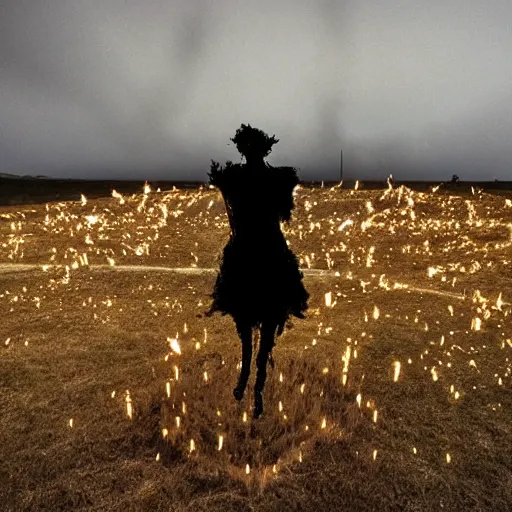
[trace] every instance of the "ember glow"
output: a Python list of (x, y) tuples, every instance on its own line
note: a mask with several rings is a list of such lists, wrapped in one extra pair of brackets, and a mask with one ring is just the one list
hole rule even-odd
[[(350, 400), (359, 414), (377, 430), (390, 418), (366, 386), (378, 370), (396, 391), (416, 374), (445, 395), (450, 407), (458, 407), (474, 390), (494, 388), (506, 389), (512, 382), (511, 292), (495, 277), (511, 271), (512, 203), (476, 189), (467, 197), (444, 194), (439, 186), (423, 193), (389, 183), (385, 190), (365, 190), (362, 183), (349, 190), (338, 187), (309, 189), (299, 186), (293, 191), (296, 207), (292, 221), (281, 228), (298, 257), (307, 282), (315, 291), (306, 320), (296, 321), (290, 335), (286, 330), (276, 349), (280, 359), (316, 360), (315, 379), (334, 379), (342, 392), (353, 391)], [(157, 319), (166, 329), (161, 339), (166, 372), (157, 385), (173, 410), (161, 432), (166, 441), (179, 443), (190, 456), (204, 453), (207, 448), (194, 424), (198, 405), (188, 397), (192, 386), (202, 389), (205, 396), (215, 396), (220, 370), (230, 364), (226, 353), (220, 353), (214, 342), (220, 334), (212, 331), (216, 319), (200, 324), (197, 316), (206, 310), (210, 300), (197, 283), (215, 276), (218, 255), (230, 232), (221, 195), (214, 189), (155, 191), (147, 183), (139, 195), (123, 196), (114, 190), (110, 199), (90, 200), (82, 194), (79, 200), (13, 209), (2, 213), (0, 256), (4, 265), (35, 267), (41, 283), (32, 288), (11, 286), (0, 292), (0, 299), (8, 304), (11, 315), (27, 307), (46, 315), (50, 296), (90, 317), (91, 326), (125, 325), (135, 329), (142, 314)], [(297, 381), (279, 367), (275, 374), (277, 390), (273, 410), (282, 424), (292, 424), (296, 405), (306, 403), (313, 391), (318, 404), (326, 404), (324, 389), (314, 389), (313, 378), (303, 374)], [(131, 300), (144, 310), (129, 318), (115, 289), (100, 297), (78, 292), (84, 280), (105, 273), (139, 272), (144, 278), (131, 291)], [(211, 444), (216, 457), (227, 457), (231, 440), (228, 421), (250, 428), (251, 422), (244, 404), (233, 413), (224, 402), (212, 405)], [(137, 411), (137, 390), (131, 387), (117, 399), (115, 391), (107, 391), (113, 405), (131, 421)], [(322, 413), (300, 425), (301, 432), (320, 433), (343, 430), (335, 420)], [(15, 332), (5, 332), (2, 339), (3, 350), (33, 350), (34, 343)], [(190, 281), (175, 291), (164, 281), (173, 273)], [(183, 359), (192, 356), (204, 362), (195, 366), (193, 376)], [(439, 459), (450, 463), (454, 454), (439, 447)], [(368, 363), (370, 348), (381, 358), (378, 365)], [(244, 459), (239, 468), (250, 468), (252, 477), (258, 467)], [(489, 373), (485, 356), (492, 351), (493, 366)], [(379, 461), (386, 457), (385, 448), (377, 444)], [(61, 420), (71, 428), (75, 426), (68, 414)], [(409, 447), (408, 452), (422, 454), (422, 446)], [(293, 384), (295, 388), (285, 397), (283, 389)], [(271, 466), (271, 473), (279, 474), (279, 463)], [(421, 348), (410, 349), (412, 337)], [(393, 341), (393, 349), (377, 350)], [(496, 404), (488, 404), (492, 412), (501, 408)], [(234, 364), (229, 378), (234, 380), (236, 371)], [(303, 336), (300, 347), (292, 341)], [(377, 449), (367, 455), (376, 460)], [(396, 335), (399, 326), (406, 335)]]

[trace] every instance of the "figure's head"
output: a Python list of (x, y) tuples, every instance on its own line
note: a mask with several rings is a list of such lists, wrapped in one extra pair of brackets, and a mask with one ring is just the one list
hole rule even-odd
[(245, 157), (247, 162), (261, 162), (271, 152), (272, 146), (279, 141), (275, 136), (269, 137), (264, 131), (251, 127), (251, 125), (242, 125), (236, 132), (235, 136), (229, 140), (235, 143), (238, 151)]

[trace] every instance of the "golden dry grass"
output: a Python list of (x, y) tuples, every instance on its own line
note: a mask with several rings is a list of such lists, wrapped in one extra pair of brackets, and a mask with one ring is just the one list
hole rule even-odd
[[(186, 275), (169, 272), (127, 272), (83, 266), (85, 252), (90, 265), (109, 263), (178, 267), (215, 267), (229, 232), (220, 196), (213, 190), (178, 191), (140, 195), (120, 204), (120, 198), (24, 207), (4, 207), (0, 212), (0, 263), (66, 264), (71, 267), (0, 274), (0, 410), (0, 498), (4, 510), (441, 510), (509, 510), (512, 505), (512, 423), (511, 372), (512, 208), (503, 197), (412, 192), (405, 188), (389, 191), (297, 190), (295, 218), (284, 231), (304, 267), (338, 270), (340, 275), (307, 275), (304, 282), (311, 295), (308, 319), (299, 320), (276, 341), (276, 368), (268, 373), (263, 420), (251, 422), (251, 387), (240, 406), (231, 398), (241, 349), (230, 317), (204, 318), (215, 274)], [(178, 338), (181, 355), (170, 349), (167, 338)], [(127, 418), (127, 390), (134, 410), (132, 419)], [(326, 306), (326, 293), (331, 292), (331, 306)], [(218, 451), (219, 435), (223, 435), (223, 449)]]

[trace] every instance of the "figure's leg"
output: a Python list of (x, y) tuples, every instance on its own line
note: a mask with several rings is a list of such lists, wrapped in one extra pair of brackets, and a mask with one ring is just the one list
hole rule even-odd
[(234, 396), (236, 400), (242, 400), (247, 384), (250, 373), (250, 369), (252, 357), (252, 329), (249, 323), (241, 321), (236, 321), (236, 328), (242, 344), (242, 366), (237, 386), (233, 391)]
[(265, 384), (267, 372), (267, 362), (269, 361), (269, 357), (274, 346), (274, 337), (278, 322), (269, 320), (262, 322), (261, 329), (260, 345), (256, 363), (257, 367), (257, 372), (254, 393), (254, 407), (253, 418), (259, 418), (263, 411), (263, 402), (262, 395)]

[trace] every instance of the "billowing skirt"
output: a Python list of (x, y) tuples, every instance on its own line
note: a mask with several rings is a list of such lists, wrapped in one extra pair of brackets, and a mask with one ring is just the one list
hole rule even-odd
[(260, 327), (263, 320), (276, 321), (279, 327), (276, 334), (280, 335), (290, 315), (305, 319), (304, 313), (308, 307), (307, 303), (309, 295), (302, 282), (303, 274), (300, 270), (298, 259), (288, 247), (282, 235), (279, 241), (268, 244), (240, 242), (231, 237), (224, 249), (220, 268), (212, 294), (213, 302), (208, 314), (218, 311), (224, 315), (229, 313), (236, 322), (248, 323), (253, 327)]

